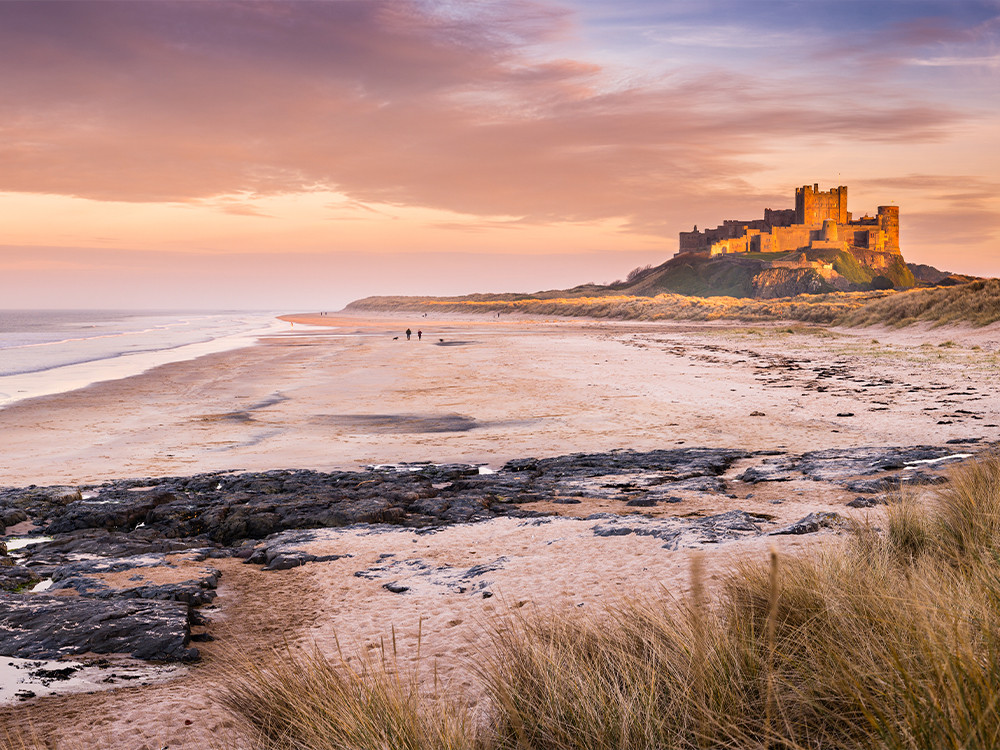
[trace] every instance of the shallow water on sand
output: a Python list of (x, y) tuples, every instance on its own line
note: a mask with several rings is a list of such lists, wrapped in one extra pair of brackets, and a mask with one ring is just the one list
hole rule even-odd
[(269, 312), (218, 312), (59, 310), (0, 310), (0, 408), (27, 398), (73, 390), (96, 382), (131, 376), (159, 365), (251, 345), (257, 336), (285, 330), (288, 326)]

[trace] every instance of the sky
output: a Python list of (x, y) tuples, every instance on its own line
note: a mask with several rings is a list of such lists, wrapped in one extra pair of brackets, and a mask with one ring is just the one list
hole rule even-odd
[(335, 309), (366, 295), (534, 291), (621, 279), (635, 266), (661, 263), (676, 253), (678, 232), (792, 207), (797, 185), (849, 186), (849, 208), (857, 217), (887, 203), (900, 206), (901, 248), (906, 260), (961, 273), (1000, 276), (1000, 0), (326, 0), (298, 1), (8, 0), (0, 3), (0, 307)]

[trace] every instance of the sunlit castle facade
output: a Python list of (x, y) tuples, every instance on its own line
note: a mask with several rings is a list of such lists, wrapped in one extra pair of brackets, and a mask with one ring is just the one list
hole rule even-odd
[(875, 217), (866, 215), (855, 220), (847, 209), (847, 186), (842, 186), (820, 192), (818, 184), (796, 188), (794, 209), (765, 210), (763, 220), (726, 220), (717, 228), (700, 231), (695, 227), (693, 231), (680, 233), (678, 254), (695, 253), (713, 255), (733, 253), (786, 253), (816, 249), (833, 249), (900, 254), (899, 241), (899, 210), (897, 206), (879, 206)]

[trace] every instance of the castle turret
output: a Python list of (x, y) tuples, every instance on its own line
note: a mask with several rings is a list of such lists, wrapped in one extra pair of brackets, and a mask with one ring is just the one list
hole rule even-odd
[(877, 210), (878, 214), (879, 228), (884, 233), (885, 239), (885, 246), (884, 248), (886, 252), (900, 253), (899, 240), (899, 208), (896, 206), (879, 206)]
[(842, 186), (823, 192), (819, 191), (817, 183), (812, 186), (805, 186), (796, 189), (795, 224), (818, 224), (828, 218), (834, 219), (838, 224), (846, 224), (849, 220), (847, 210), (847, 186)]

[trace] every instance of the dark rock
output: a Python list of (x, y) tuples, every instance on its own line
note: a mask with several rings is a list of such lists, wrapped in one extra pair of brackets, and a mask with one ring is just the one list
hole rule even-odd
[(594, 535), (603, 537), (624, 536), (635, 533), (635, 529), (625, 526), (601, 526), (593, 528)]
[(823, 481), (841, 481), (854, 477), (875, 474), (885, 471), (901, 469), (916, 461), (940, 458), (950, 453), (949, 449), (942, 447), (922, 446), (912, 447), (874, 447), (840, 448), (808, 452), (802, 455), (797, 464), (798, 470), (812, 479)]
[(159, 554), (186, 551), (212, 544), (204, 539), (187, 539), (165, 538), (158, 532), (152, 529), (142, 528), (127, 532), (111, 532), (100, 528), (74, 531), (70, 534), (59, 534), (52, 541), (31, 545), (30, 552), (32, 559), (50, 564), (61, 564), (82, 556), (97, 556), (109, 558), (122, 558), (150, 554)]
[(285, 532), (269, 537), (262, 546), (258, 547), (245, 556), (245, 564), (263, 565), (268, 570), (286, 570), (313, 562), (328, 562), (351, 556), (350, 554), (313, 555), (301, 549), (302, 545), (315, 541), (316, 533), (308, 530), (298, 532)]
[(731, 535), (735, 532), (749, 532), (757, 534), (762, 532), (757, 518), (751, 514), (741, 510), (732, 510), (726, 512), (694, 520), (692, 524), (702, 530), (704, 534), (714, 537)]
[(741, 510), (734, 510), (702, 518), (684, 519), (673, 518), (655, 519), (644, 516), (620, 516), (612, 514), (595, 514), (589, 518), (604, 521), (591, 529), (596, 536), (610, 537), (631, 535), (650, 536), (667, 542), (666, 546), (672, 549), (682, 545), (689, 546), (707, 543), (717, 543), (761, 533), (760, 523), (761, 518)]
[(29, 519), (28, 514), (23, 510), (19, 508), (4, 508), (0, 507), (0, 528), (5, 531), (6, 527), (13, 526)]
[[(214, 473), (183, 477), (116, 481), (95, 488), (96, 496), (86, 498), (59, 488), (0, 489), (0, 509), (39, 519), (46, 533), (57, 535), (57, 541), (39, 550), (37, 563), (58, 564), (69, 554), (111, 554), (116, 556), (199, 547), (207, 548), (206, 554), (251, 556), (240, 543), (285, 531), (369, 524), (388, 524), (422, 528), (479, 521), (500, 516), (531, 517), (540, 513), (519, 511), (519, 506), (538, 501), (570, 503), (585, 497), (619, 500), (637, 507), (651, 507), (649, 501), (670, 502), (683, 492), (726, 493), (722, 476), (736, 460), (768, 456), (739, 474), (744, 482), (786, 481), (803, 475), (821, 481), (851, 482), (867, 475), (902, 469), (910, 462), (948, 455), (947, 448), (919, 446), (908, 448), (851, 448), (809, 452), (800, 457), (724, 449), (688, 448), (643, 452), (625, 451), (512, 460), (497, 473), (480, 475), (473, 465), (408, 464), (356, 472), (275, 471), (243, 474)], [(282, 567), (311, 561), (298, 556), (275, 563)]]
[(761, 482), (771, 481), (776, 482), (788, 481), (801, 477), (796, 468), (796, 459), (782, 454), (781, 456), (765, 458), (759, 465), (749, 467), (736, 477), (738, 481), (755, 484)]
[(330, 555), (318, 556), (299, 551), (295, 552), (285, 552), (276, 554), (267, 564), (265, 570), (286, 570), (313, 562), (323, 562), (334, 561), (346, 557), (350, 557), (350, 555)]
[(770, 532), (771, 535), (797, 535), (814, 533), (823, 528), (832, 528), (841, 524), (841, 517), (836, 513), (820, 511), (808, 514), (807, 516), (792, 524)]
[(657, 499), (649, 496), (634, 498), (625, 503), (626, 506), (637, 507), (654, 507), (657, 503)]
[(902, 474), (899, 479), (900, 485), (934, 485), (948, 483), (949, 479), (945, 475), (932, 474), (918, 470), (910, 474)]
[(874, 507), (881, 504), (884, 504), (884, 501), (878, 498), (859, 496), (847, 503), (847, 507), (858, 508), (867, 508)]
[(23, 591), (31, 588), (42, 579), (31, 569), (18, 565), (10, 565), (8, 566), (0, 565), (0, 590), (11, 592)]
[(406, 592), (410, 590), (409, 587), (404, 585), (397, 582), (392, 582), (383, 584), (383, 588), (393, 593), (401, 594)]
[(51, 669), (43, 668), (34, 669), (29, 672), (31, 677), (42, 681), (43, 685), (48, 686), (50, 683), (64, 681), (71, 679), (72, 675), (79, 671), (83, 668), (81, 664), (76, 666), (69, 666), (62, 668)]
[(886, 477), (888, 478), (869, 479), (853, 480), (845, 482), (844, 486), (848, 491), (856, 493), (879, 494), (893, 491), (898, 489), (900, 485), (898, 477)]
[(717, 476), (723, 474), (733, 462), (741, 458), (749, 457), (749, 453), (741, 450), (702, 448), (686, 448), (645, 452), (622, 450), (596, 454), (576, 454), (544, 459), (521, 459), (509, 462), (503, 467), (503, 471), (519, 472), (528, 471), (560, 477), (593, 477), (603, 475), (648, 472), (663, 472), (673, 475), (673, 479), (684, 479), (696, 476)]
[(21, 595), (0, 593), (0, 655), (22, 658), (55, 659), (64, 656), (88, 653), (127, 653), (137, 658), (168, 661), (189, 661), (198, 658), (198, 650), (188, 647), (190, 631), (187, 605), (175, 602), (122, 599), (105, 600), (79, 597), (56, 597), (41, 595)]
[(982, 437), (970, 437), (968, 438), (959, 438), (947, 440), (945, 444), (974, 444), (982, 442)]

